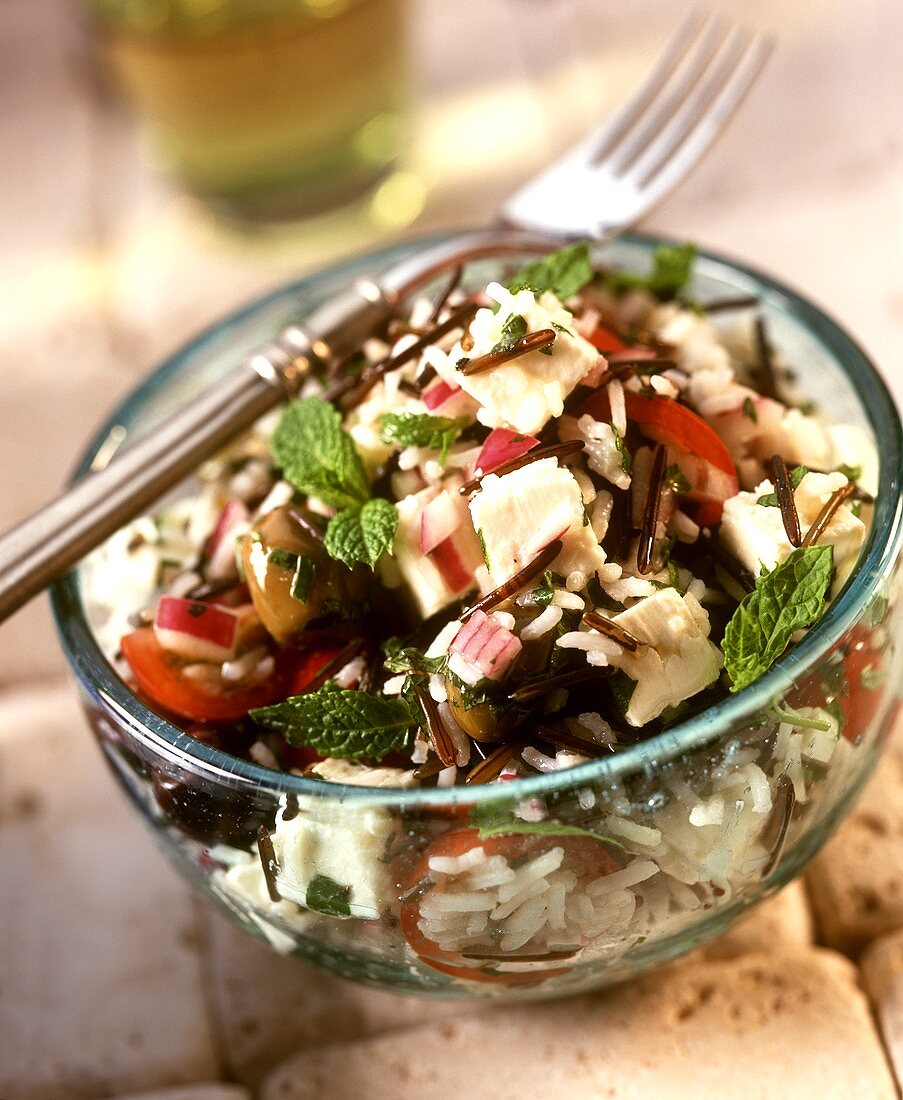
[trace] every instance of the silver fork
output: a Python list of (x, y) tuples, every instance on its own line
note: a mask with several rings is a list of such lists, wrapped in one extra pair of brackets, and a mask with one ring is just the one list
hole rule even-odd
[(322, 370), (385, 322), (402, 302), (446, 270), (483, 257), (546, 251), (576, 237), (605, 241), (633, 225), (668, 193), (706, 152), (754, 83), (773, 45), (769, 38), (738, 29), (728, 29), (694, 14), (680, 26), (642, 86), (617, 113), (509, 199), (500, 211), (503, 227), (461, 234), (372, 278), (364, 280), (243, 361), (223, 379), (147, 435), (125, 445), (106, 466), (88, 475), (48, 506), (0, 538), (0, 622), (130, 519), (136, 516), (267, 411), (296, 392), (311, 372)]

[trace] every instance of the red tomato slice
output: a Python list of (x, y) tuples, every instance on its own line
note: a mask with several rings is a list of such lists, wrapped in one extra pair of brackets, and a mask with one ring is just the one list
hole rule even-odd
[(278, 655), (274, 674), (266, 681), (251, 687), (233, 686), (217, 681), (192, 680), (183, 674), (184, 662), (161, 646), (151, 627), (143, 627), (122, 638), (121, 645), (123, 654), (143, 695), (173, 715), (197, 721), (233, 721), (246, 715), (249, 710), (302, 691), (325, 662), (335, 653), (336, 649), (301, 652), (285, 650)]
[[(475, 829), (463, 828), (443, 835), (405, 865), (400, 876), (402, 896), (412, 896), (412, 900), (402, 901), (400, 911), (400, 923), (409, 946), (426, 965), (449, 975), (474, 982), (504, 984), (524, 984), (567, 973), (571, 966), (556, 966), (526, 971), (489, 971), (476, 965), (468, 965), (460, 953), (447, 950), (425, 936), (419, 925), (420, 911), (419, 899), (415, 896), (419, 885), (430, 879), (429, 860), (434, 857), (457, 857), (476, 847), (482, 847), (488, 855), (501, 854), (510, 860), (527, 855), (536, 856), (554, 847), (565, 847), (565, 861), (583, 875), (591, 871), (599, 875), (617, 871), (617, 866), (601, 843), (590, 838), (512, 834), (496, 836), (481, 840)], [(506, 961), (517, 962), (517, 954), (512, 954)]]
[(613, 331), (600, 323), (588, 337), (589, 342), (600, 351), (605, 352), (619, 352), (625, 350), (630, 347)]
[[(692, 490), (688, 496), (699, 525), (710, 525), (720, 521), (724, 500), (738, 492), (739, 484), (734, 463), (726, 446), (711, 426), (696, 413), (670, 398), (640, 394), (625, 391), (625, 403), (628, 420), (635, 422), (646, 437), (704, 460), (725, 477), (713, 476), (697, 464), (683, 472), (691, 482)], [(609, 421), (610, 405), (606, 390), (598, 390), (590, 396), (580, 409), (581, 414), (587, 413), (598, 420)]]

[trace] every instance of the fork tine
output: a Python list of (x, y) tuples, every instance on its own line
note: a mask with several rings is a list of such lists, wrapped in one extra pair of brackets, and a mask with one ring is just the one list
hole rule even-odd
[(624, 175), (655, 140), (686, 101), (705, 74), (719, 51), (727, 35), (727, 30), (719, 20), (712, 20), (707, 24), (701, 37), (691, 50), (687, 59), (657, 97), (646, 115), (620, 145), (612, 151), (608, 159), (608, 167), (616, 177)]
[(637, 167), (639, 172), (637, 184), (642, 190), (655, 184), (656, 190), (662, 193), (674, 186), (705, 153), (724, 128), (755, 82), (775, 45), (773, 36), (747, 35), (736, 37), (716, 71), (663, 135), (661, 140), (648, 150)]
[(595, 163), (606, 157), (649, 107), (685, 56), (705, 24), (705, 17), (697, 10), (690, 10), (669, 40), (658, 61), (642, 84), (615, 115), (604, 123), (597, 134), (591, 134), (586, 144), (590, 147), (589, 161)]

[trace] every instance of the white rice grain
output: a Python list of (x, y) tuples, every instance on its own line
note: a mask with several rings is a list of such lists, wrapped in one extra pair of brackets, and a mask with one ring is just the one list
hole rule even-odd
[(521, 630), (520, 637), (522, 641), (530, 641), (542, 637), (557, 626), (563, 615), (562, 608), (554, 604), (545, 608), (540, 615)]

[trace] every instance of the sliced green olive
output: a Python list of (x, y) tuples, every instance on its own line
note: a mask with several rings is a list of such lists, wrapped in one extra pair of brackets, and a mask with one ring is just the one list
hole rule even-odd
[(283, 645), (304, 629), (310, 621), (323, 615), (331, 603), (341, 608), (347, 603), (349, 571), (328, 556), (321, 543), (292, 520), (285, 507), (266, 514), (255, 530), (243, 537), (241, 551), (246, 581), (256, 611), (269, 634)]
[(446, 687), (448, 702), (454, 714), (455, 719), (465, 732), (475, 740), (485, 742), (491, 742), (499, 739), (503, 732), (490, 703), (481, 703), (467, 708), (459, 688), (453, 681), (446, 680)]

